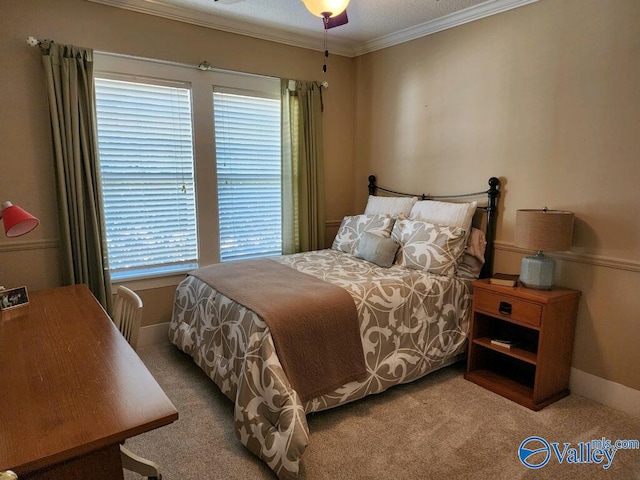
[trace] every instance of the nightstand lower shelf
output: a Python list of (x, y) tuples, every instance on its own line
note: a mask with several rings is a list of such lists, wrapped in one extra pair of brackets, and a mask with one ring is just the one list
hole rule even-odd
[(537, 357), (535, 353), (529, 350), (517, 347), (507, 348), (495, 345), (491, 343), (491, 338), (487, 337), (481, 337), (473, 340), (474, 343), (481, 346), (512, 357), (534, 365), (537, 363)]
[(562, 391), (538, 402), (533, 402), (533, 389), (516, 381), (489, 370), (479, 369), (465, 374), (464, 378), (491, 391), (520, 404), (532, 410), (537, 411), (566, 396), (570, 393), (568, 389)]

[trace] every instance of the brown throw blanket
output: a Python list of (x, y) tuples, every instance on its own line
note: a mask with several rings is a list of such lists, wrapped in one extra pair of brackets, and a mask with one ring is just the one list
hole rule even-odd
[(202, 280), (224, 295), (258, 314), (268, 326), (273, 339), (278, 357), (291, 384), (304, 402), (337, 388), (366, 374), (366, 370), (357, 314), (354, 301), (350, 294), (344, 289), (269, 259), (256, 259), (217, 264), (198, 269), (189, 273)]

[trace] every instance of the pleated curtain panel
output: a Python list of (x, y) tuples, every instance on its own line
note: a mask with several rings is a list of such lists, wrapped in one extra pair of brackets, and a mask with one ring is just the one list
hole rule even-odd
[[(67, 284), (85, 283), (109, 313), (111, 309), (111, 297), (105, 225), (102, 208), (102, 196), (97, 141), (92, 50), (73, 46), (60, 45), (53, 42), (42, 42), (41, 49), (47, 85), (50, 110), (60, 225), (63, 269), (63, 281)], [(282, 79), (282, 136), (283, 254), (320, 249), (324, 247), (324, 179), (321, 87), (316, 82), (293, 81)]]
[(282, 130), (283, 140), (282, 144), (283, 218), (283, 253), (287, 254), (324, 248), (324, 169), (323, 150), (322, 105), (320, 86), (316, 82), (294, 81), (283, 79), (281, 83), (282, 103)]
[(102, 210), (101, 188), (96, 127), (93, 64), (93, 50), (47, 42), (41, 44), (42, 60), (46, 78), (50, 110), (61, 240), (63, 279), (65, 284), (86, 284), (107, 311), (111, 312), (111, 298), (105, 226)]

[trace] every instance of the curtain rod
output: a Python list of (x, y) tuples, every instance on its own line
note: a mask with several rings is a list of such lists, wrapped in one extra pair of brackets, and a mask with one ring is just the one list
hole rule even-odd
[[(105, 51), (95, 50), (96, 54), (119, 58), (130, 59), (166, 65), (197, 69), (203, 71), (212, 71), (222, 73), (228, 73), (231, 71), (213, 67), (206, 60), (197, 65), (193, 64), (172, 61), (140, 56)], [(40, 40), (30, 35), (27, 39), (27, 45), (34, 47), (49, 42), (54, 42), (50, 40)], [(268, 78), (272, 79), (277, 77), (262, 75), (245, 72), (234, 72), (232, 73), (238, 73), (249, 76)]]
[[(276, 77), (239, 71), (233, 71), (212, 67), (206, 60), (197, 65), (185, 63), (140, 56), (95, 50), (96, 54), (120, 58), (136, 60), (166, 65), (197, 69), (203, 71), (210, 71), (220, 73), (228, 73), (239, 74), (254, 77), (258, 77), (272, 79), (279, 77)], [(53, 41), (46, 39), (42, 41), (32, 36), (29, 36), (26, 41), (29, 46), (35, 47), (47, 42), (52, 43)], [(324, 88), (328, 88), (329, 84), (326, 80), (321, 82), (315, 82), (320, 86)]]

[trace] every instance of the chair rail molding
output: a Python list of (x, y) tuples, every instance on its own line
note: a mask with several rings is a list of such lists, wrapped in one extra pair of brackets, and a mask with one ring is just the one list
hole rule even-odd
[(325, 228), (336, 228), (340, 226), (342, 221), (343, 220), (327, 220), (329, 221), (325, 221)]
[(58, 240), (50, 239), (45, 239), (41, 240), (15, 241), (0, 243), (0, 253), (3, 253), (17, 251), (33, 250), (50, 249), (59, 248), (60, 244)]
[[(610, 268), (635, 272), (640, 272), (640, 261), (635, 260), (623, 259), (593, 254), (582, 254), (570, 252), (545, 252), (545, 256), (560, 260), (586, 264)], [(530, 255), (532, 251), (515, 246), (512, 242), (496, 241), (494, 244), (496, 250), (516, 253), (526, 255)]]

